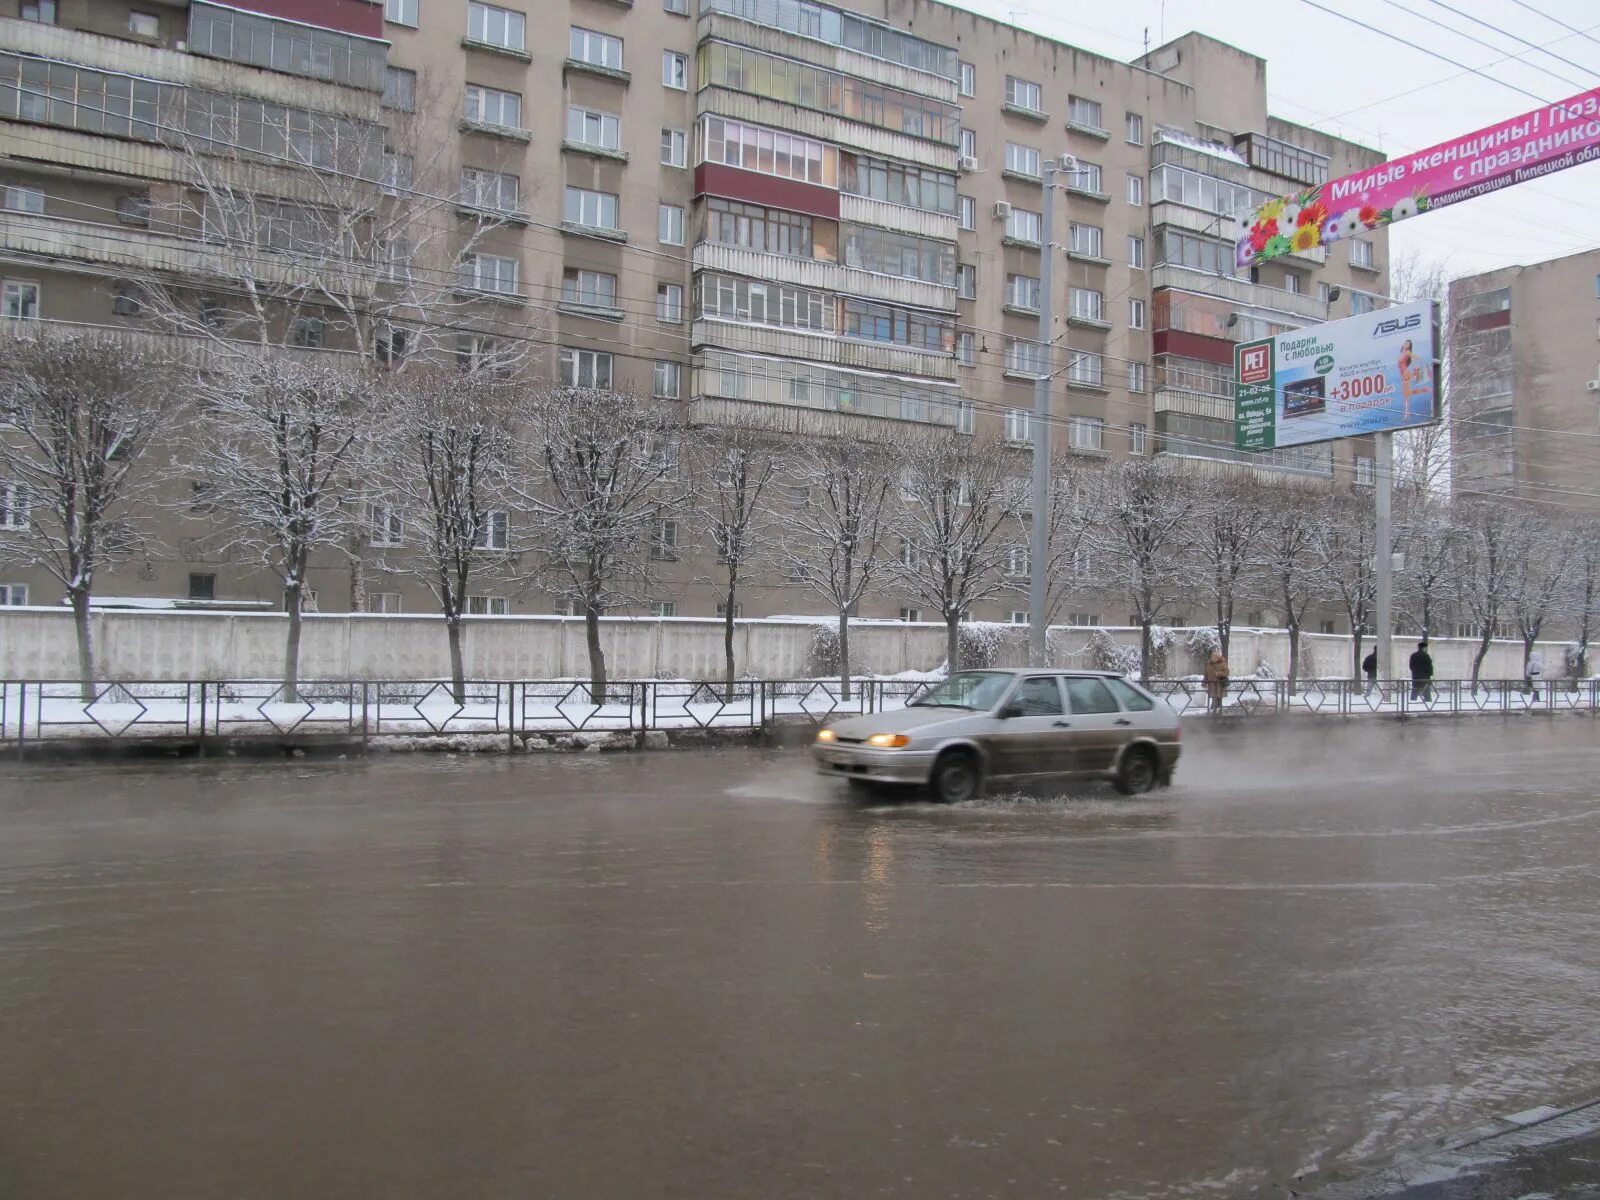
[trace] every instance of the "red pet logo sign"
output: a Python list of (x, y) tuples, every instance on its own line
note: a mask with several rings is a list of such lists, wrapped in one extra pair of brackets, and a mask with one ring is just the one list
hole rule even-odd
[(1253, 384), (1267, 381), (1271, 376), (1270, 346), (1262, 345), (1241, 350), (1239, 382), (1243, 384)]

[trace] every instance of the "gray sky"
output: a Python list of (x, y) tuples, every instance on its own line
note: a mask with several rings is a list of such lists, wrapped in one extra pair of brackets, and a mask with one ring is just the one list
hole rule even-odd
[[(1379, 148), (1394, 157), (1539, 107), (1535, 99), (1430, 56), (1427, 49), (1515, 85), (1543, 100), (1559, 100), (1600, 84), (1600, 4), (1595, 0), (1525, 0), (1531, 8), (1589, 33), (1581, 37), (1512, 0), (1315, 0), (1323, 7), (1396, 35), (1404, 45), (1295, 0), (1117, 0), (1115, 4), (1090, 5), (1061, 0), (951, 0), (960, 6), (1123, 61), (1140, 54), (1147, 28), (1152, 47), (1194, 29), (1267, 59), (1269, 106), (1274, 114)], [(1432, 257), (1458, 276), (1514, 262), (1533, 262), (1600, 245), (1600, 165), (1598, 161), (1408, 221), (1390, 232), (1393, 248)], [(1571, 62), (1567, 64), (1508, 37), (1515, 34)], [(1506, 34), (1473, 23), (1468, 16), (1498, 27)]]

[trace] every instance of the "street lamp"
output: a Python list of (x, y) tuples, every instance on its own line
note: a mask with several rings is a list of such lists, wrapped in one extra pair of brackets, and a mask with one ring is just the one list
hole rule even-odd
[(1046, 355), (1042, 371), (1036, 380), (1032, 429), (1033, 442), (1032, 513), (1030, 535), (1030, 617), (1029, 662), (1036, 667), (1048, 666), (1046, 598), (1049, 524), (1050, 520), (1050, 383), (1054, 373), (1049, 370), (1048, 350), (1053, 344), (1053, 313), (1054, 199), (1059, 174), (1075, 178), (1079, 167), (1074, 155), (1066, 154), (1043, 162), (1043, 188), (1039, 327), (1038, 338), (1040, 353)]

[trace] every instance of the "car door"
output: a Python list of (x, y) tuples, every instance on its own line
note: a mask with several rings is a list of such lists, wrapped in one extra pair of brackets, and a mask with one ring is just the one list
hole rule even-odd
[(1068, 769), (1078, 774), (1096, 774), (1110, 771), (1120, 747), (1132, 732), (1133, 720), (1123, 712), (1111, 690), (1104, 680), (1090, 676), (1070, 676), (1063, 679), (1069, 710), (1069, 728)]
[(1068, 731), (1064, 702), (1058, 677), (1053, 675), (1034, 675), (1021, 678), (998, 711), (1019, 710), (1018, 715), (992, 718), (992, 731), (985, 741), (988, 752), (990, 775), (1017, 776), (1051, 773), (1064, 769), (1066, 750), (1065, 735)]

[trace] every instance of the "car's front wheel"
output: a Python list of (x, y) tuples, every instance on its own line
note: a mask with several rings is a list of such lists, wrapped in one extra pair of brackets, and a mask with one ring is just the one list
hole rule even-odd
[(1151, 791), (1159, 781), (1160, 769), (1154, 752), (1147, 747), (1137, 746), (1126, 751), (1112, 783), (1117, 790), (1126, 795), (1142, 794)]
[(936, 799), (947, 804), (962, 803), (976, 798), (980, 793), (982, 782), (981, 768), (975, 756), (967, 751), (952, 750), (942, 754), (935, 764), (930, 783), (931, 789)]

